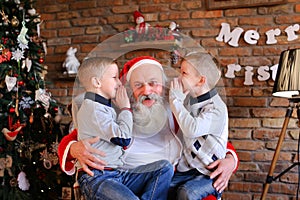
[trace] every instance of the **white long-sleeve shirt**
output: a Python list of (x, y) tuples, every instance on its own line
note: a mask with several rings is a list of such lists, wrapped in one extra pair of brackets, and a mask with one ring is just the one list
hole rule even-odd
[(183, 134), (183, 155), (177, 167), (177, 171), (187, 171), (195, 168), (200, 172), (206, 175), (210, 175), (210, 171), (206, 169), (209, 164), (218, 159), (224, 158), (226, 154), (226, 147), (228, 139), (228, 113), (226, 104), (225, 104), (217, 93), (215, 89), (214, 89), (198, 97), (195, 102), (190, 102), (189, 108), (185, 107), (184, 102), (174, 97), (170, 99), (170, 107), (176, 119)]
[[(116, 168), (117, 167), (123, 166), (122, 157), (124, 153), (123, 147), (125, 147), (129, 145), (131, 141), (133, 123), (132, 112), (128, 110), (122, 110), (117, 117), (117, 115), (114, 109), (110, 105), (110, 101), (106, 99), (99, 95), (93, 93), (87, 92), (80, 108), (77, 114), (78, 132), (78, 140), (82, 140), (88, 138), (99, 136), (101, 140), (91, 145), (95, 148), (105, 152), (106, 156), (100, 158), (108, 163), (108, 167)], [(80, 168), (79, 161), (76, 165)]]

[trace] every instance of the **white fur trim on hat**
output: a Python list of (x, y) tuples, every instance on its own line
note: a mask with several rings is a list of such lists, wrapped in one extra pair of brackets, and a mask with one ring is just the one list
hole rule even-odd
[(163, 71), (163, 68), (161, 64), (157, 61), (150, 59), (143, 59), (137, 62), (133, 65), (132, 65), (128, 71), (126, 76), (126, 80), (129, 81), (131, 74), (133, 71), (134, 70), (138, 67), (144, 64), (151, 64), (156, 66)]

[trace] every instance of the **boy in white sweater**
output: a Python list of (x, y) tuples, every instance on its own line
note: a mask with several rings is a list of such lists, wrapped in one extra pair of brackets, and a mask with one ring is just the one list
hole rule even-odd
[[(171, 109), (177, 121), (182, 132), (184, 149), (182, 158), (179, 163), (171, 184), (171, 190), (170, 194), (175, 194), (177, 199), (202, 199), (211, 193), (218, 198), (222, 195), (213, 187), (213, 181), (210, 177), (210, 171), (205, 167), (216, 160), (224, 158), (226, 154), (226, 146), (228, 139), (228, 113), (226, 105), (218, 94), (215, 87), (220, 77), (220, 72), (213, 58), (207, 53), (197, 53), (185, 56), (181, 64), (180, 76), (171, 82), (169, 99)], [(174, 196), (170, 196), (169, 199), (175, 199)], [(185, 99), (188, 93), (190, 98)]]

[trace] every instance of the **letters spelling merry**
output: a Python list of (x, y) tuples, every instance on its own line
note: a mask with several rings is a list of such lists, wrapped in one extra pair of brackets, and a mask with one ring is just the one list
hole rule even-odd
[[(244, 31), (244, 29), (237, 27), (232, 31), (230, 31), (230, 25), (227, 23), (221, 23), (221, 29), (218, 36), (216, 37), (216, 41), (228, 43), (230, 46), (237, 47), (239, 46), (238, 42), (241, 36)], [(260, 81), (264, 81), (269, 79), (271, 77), (274, 81), (277, 73), (278, 63), (270, 67), (266, 66), (260, 66), (257, 71), (258, 74), (256, 78)], [(244, 33), (244, 41), (249, 44), (257, 44), (258, 40), (259, 40), (260, 36), (258, 32), (254, 30), (249, 30)], [(287, 35), (287, 41), (292, 41), (297, 39), (299, 37), (295, 33), (300, 30), (299, 24), (295, 24), (290, 26), (289, 26), (284, 30)], [(265, 33), (267, 37), (266, 44), (277, 44), (276, 36), (279, 36), (281, 34), (281, 30), (278, 28), (269, 30)], [(224, 77), (231, 78), (235, 78), (234, 72), (237, 72), (241, 70), (241, 66), (237, 64), (228, 64), (227, 67), (227, 71)], [(253, 67), (249, 66), (245, 66), (245, 78), (244, 85), (253, 85), (252, 79), (254, 74), (253, 71)]]
[[(238, 42), (241, 36), (241, 35), (244, 31), (245, 30), (237, 26), (231, 33), (230, 29), (230, 25), (227, 23), (221, 23), (221, 29), (218, 36), (216, 38), (217, 41), (222, 42), (228, 43), (230, 46), (237, 47), (239, 46)], [(260, 37), (259, 33), (255, 30), (247, 30), (244, 34), (244, 41), (249, 44), (257, 44), (258, 41)], [(295, 24), (295, 25), (288, 26), (284, 31), (286, 32), (287, 36), (287, 41), (291, 41), (296, 40), (299, 36), (295, 33), (300, 30), (300, 28), (299, 24)], [(278, 28), (274, 29), (271, 29), (265, 33), (267, 37), (266, 44), (275, 44), (277, 43), (276, 36), (278, 36), (281, 34), (281, 30)]]

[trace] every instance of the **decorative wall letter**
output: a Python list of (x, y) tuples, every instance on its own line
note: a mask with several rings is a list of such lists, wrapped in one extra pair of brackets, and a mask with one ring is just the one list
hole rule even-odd
[(235, 28), (231, 33), (230, 30), (230, 25), (227, 23), (221, 23), (221, 29), (219, 34), (216, 38), (217, 41), (222, 42), (223, 42), (223, 38), (225, 43), (229, 42), (227, 43), (230, 45), (236, 47), (238, 47), (238, 42), (241, 35), (244, 30), (245, 29), (243, 29), (239, 27)]
[(239, 71), (241, 70), (241, 66), (237, 64), (229, 64), (227, 67), (228, 70), (227, 71), (225, 75), (225, 77), (230, 78), (235, 78), (235, 76), (234, 72)]
[(292, 41), (297, 39), (299, 37), (294, 33), (297, 31), (299, 31), (299, 24), (294, 24), (296, 25), (292, 25), (286, 28), (285, 31), (287, 34), (287, 41)]
[(245, 69), (246, 69), (245, 74), (245, 78), (244, 85), (253, 85), (252, 76), (253, 78), (254, 73), (252, 72), (253, 68), (254, 67), (249, 66), (246, 66)]
[(254, 30), (249, 30), (245, 32), (244, 39), (248, 44), (257, 44), (257, 41), (260, 37), (258, 32)]
[(281, 32), (279, 28), (275, 28), (277, 29), (272, 29), (266, 32), (265, 34), (267, 35), (267, 39), (266, 44), (275, 44), (277, 43), (277, 39), (276, 41), (275, 36), (279, 36)]
[(269, 79), (270, 77), (270, 73), (267, 71), (269, 71), (269, 67), (267, 66), (262, 66), (258, 68), (258, 77), (257, 77), (259, 81), (264, 81)]
[(271, 76), (273, 81), (275, 81), (276, 76), (278, 67), (278, 64), (276, 64), (271, 67), (270, 68), (272, 72), (272, 76)]

